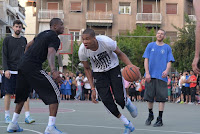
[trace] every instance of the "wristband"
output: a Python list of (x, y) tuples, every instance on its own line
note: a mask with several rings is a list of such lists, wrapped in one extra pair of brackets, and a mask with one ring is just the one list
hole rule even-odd
[(95, 88), (91, 88), (92, 91), (96, 89)]

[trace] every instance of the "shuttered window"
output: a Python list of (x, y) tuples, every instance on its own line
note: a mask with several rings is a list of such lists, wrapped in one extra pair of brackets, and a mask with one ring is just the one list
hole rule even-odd
[(82, 6), (81, 2), (71, 2), (70, 11), (73, 12), (81, 12), (82, 10)]
[(177, 4), (166, 4), (166, 14), (177, 14)]

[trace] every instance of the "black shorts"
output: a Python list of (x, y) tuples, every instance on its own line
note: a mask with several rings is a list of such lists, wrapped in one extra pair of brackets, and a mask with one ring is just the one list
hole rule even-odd
[[(123, 109), (125, 105), (126, 91), (124, 87), (121, 73), (120, 68), (119, 66), (116, 67), (106, 72), (93, 72), (94, 82), (99, 95), (102, 101), (106, 107), (111, 113), (117, 117), (120, 113), (117, 107), (116, 103), (122, 107)], [(113, 97), (114, 95), (115, 100), (114, 102)], [(112, 93), (111, 91), (112, 89)]]
[(91, 89), (88, 89), (84, 88), (84, 94), (90, 94), (91, 93)]
[(11, 74), (11, 75), (10, 79), (9, 79), (5, 77), (4, 77), (3, 81), (4, 79), (4, 87), (3, 87), (5, 90), (5, 94), (15, 94), (16, 86), (16, 84), (17, 74)]
[(185, 94), (187, 95), (191, 95), (190, 92), (190, 87), (185, 87)]
[(154, 100), (157, 102), (166, 102), (167, 100), (168, 95), (168, 91), (167, 82), (163, 81), (158, 79), (152, 78), (150, 82), (149, 83), (145, 82), (145, 87), (144, 100), (145, 100), (149, 102), (154, 102)]
[(61, 102), (60, 101), (60, 93), (58, 88), (56, 84), (50, 76), (43, 70), (34, 70), (30, 73), (26, 73), (19, 69), (18, 74), (16, 88), (16, 96), (15, 103), (20, 103), (18, 102), (26, 101), (31, 91), (30, 89), (33, 88), (46, 105), (57, 103)]

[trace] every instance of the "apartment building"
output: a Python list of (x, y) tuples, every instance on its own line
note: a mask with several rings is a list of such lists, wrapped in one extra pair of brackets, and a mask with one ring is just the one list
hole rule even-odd
[[(45, 23), (53, 17), (59, 17), (64, 20), (65, 28), (65, 33), (70, 33), (74, 35), (74, 39), (80, 41), (80, 36), (82, 31), (88, 27), (94, 29), (97, 34), (100, 34), (112, 36), (116, 36), (124, 33), (127, 31), (133, 31), (137, 25), (145, 24), (146, 28), (152, 28), (157, 29), (161, 28), (167, 31), (167, 36), (177, 36), (177, 30), (171, 25), (173, 24), (178, 27), (182, 27), (185, 23), (184, 18), (184, 13), (189, 14), (191, 19), (195, 19), (192, 3), (192, 0), (137, 0), (39, 0), (37, 5), (39, 22), (37, 25), (38, 32), (42, 31), (48, 27)], [(48, 16), (48, 19), (44, 18)]]
[[(1, 37), (3, 37), (7, 34), (9, 34), (13, 32), (12, 28), (14, 20), (19, 19), (21, 20), (24, 25), (25, 26), (26, 26), (26, 24), (24, 20), (25, 18), (25, 11), (24, 7), (23, 7), (19, 4), (18, 0), (0, 0), (0, 33)], [(24, 34), (25, 30), (25, 27), (24, 27), (22, 31)]]
[(26, 24), (24, 36), (25, 36), (28, 42), (32, 40), (33, 40), (34, 36), (35, 38), (36, 31), (36, 27), (35, 29), (36, 25), (36, 0), (18, 0), (20, 5), (24, 7), (25, 9), (25, 17), (26, 15), (25, 22)]

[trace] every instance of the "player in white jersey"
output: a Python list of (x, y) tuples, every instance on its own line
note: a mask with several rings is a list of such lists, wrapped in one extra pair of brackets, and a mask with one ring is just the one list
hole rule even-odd
[[(110, 112), (116, 117), (124, 123), (125, 129), (124, 134), (128, 134), (133, 131), (135, 129), (131, 122), (123, 115), (120, 113), (117, 107), (116, 103), (122, 107), (122, 109), (126, 106), (130, 113), (134, 119), (137, 115), (137, 109), (132, 103), (130, 99), (126, 96), (126, 92), (123, 83), (123, 79), (120, 70), (118, 57), (127, 65), (132, 65), (132, 64), (128, 58), (117, 46), (117, 45), (116, 41), (115, 41), (110, 38), (106, 36), (96, 36), (95, 38), (95, 34), (94, 30), (90, 29), (86, 29), (83, 33), (82, 38), (83, 43), (81, 45), (78, 52), (80, 61), (83, 63), (85, 73), (88, 79), (91, 86), (92, 94), (91, 98), (94, 103), (97, 103), (96, 98), (96, 93), (95, 86), (101, 99), (103, 103)], [(90, 60), (92, 67), (92, 71), (88, 62), (88, 58)], [(114, 101), (113, 96), (113, 94), (115, 99)]]

